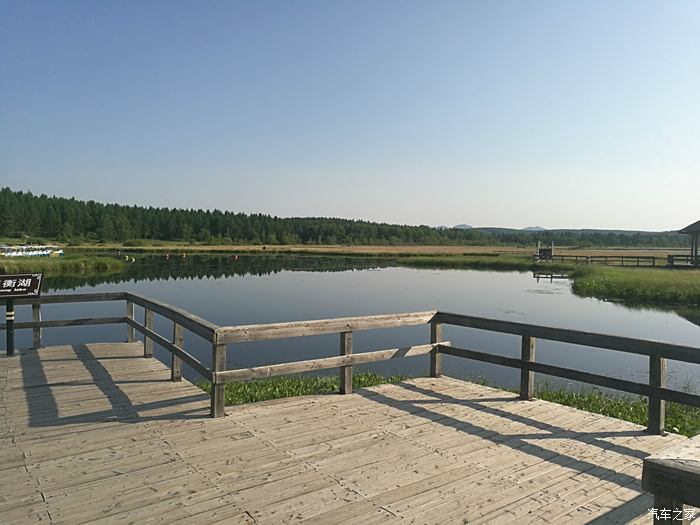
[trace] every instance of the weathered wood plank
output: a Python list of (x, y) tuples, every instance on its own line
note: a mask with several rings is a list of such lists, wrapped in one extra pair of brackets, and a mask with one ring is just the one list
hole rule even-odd
[[(14, 327), (16, 329), (28, 329), (47, 328), (66, 327), (79, 326), (96, 325), (121, 324), (126, 322), (126, 317), (99, 317), (95, 318), (85, 318), (66, 320), (48, 320), (19, 322), (15, 322)], [(0, 330), (6, 330), (6, 323), (0, 323)]]
[(18, 298), (14, 300), (16, 305), (41, 304), (59, 304), (81, 302), (100, 302), (124, 300), (127, 295), (123, 292), (94, 292), (92, 293), (66, 294), (59, 294), (43, 295), (38, 298)]
[(660, 389), (666, 387), (667, 379), (667, 360), (657, 355), (652, 355), (649, 359), (649, 383), (650, 389), (648, 403), (648, 432), (655, 434), (659, 434), (663, 432), (665, 424), (665, 402), (662, 397)]
[(152, 311), (181, 325), (186, 329), (198, 335), (208, 341), (215, 341), (216, 333), (219, 328), (217, 325), (177, 307), (132, 293), (124, 293), (124, 298)]
[[(375, 387), (344, 396), (312, 396), (231, 407), (227, 418), (208, 419), (209, 399), (188, 381), (169, 382), (171, 371), (159, 361), (139, 359), (143, 346), (134, 344), (89, 345), (89, 362), (70, 347), (37, 350), (37, 361), (0, 360), (0, 423), (7, 422), (7, 436), (0, 445), (0, 469), (8, 482), (0, 500), (3, 523), (20, 524), (42, 519), (64, 522), (235, 522), (253, 517), (260, 523), (287, 523), (306, 519), (311, 523), (382, 523), (391, 518), (409, 523), (523, 522), (536, 515), (538, 522), (562, 521), (563, 514), (581, 522), (603, 517), (615, 503), (634, 505), (643, 456), (687, 440), (676, 435), (655, 436), (632, 424), (538, 400), (526, 402), (507, 392), (446, 377), (415, 379), (398, 384)], [(127, 420), (112, 419), (123, 410), (138, 417)]]
[[(534, 372), (524, 366), (521, 368), (520, 387), (520, 399), (531, 400), (533, 399), (535, 387), (534, 382)], [(528, 336), (522, 336), (521, 347), (521, 359), (523, 363), (531, 363), (535, 361), (536, 343), (535, 338)]]
[[(359, 364), (428, 354), (435, 345), (429, 344), (408, 347), (347, 355), (294, 362), (276, 365), (269, 365), (250, 368), (224, 371), (215, 373), (215, 382), (220, 383), (248, 380), (256, 378), (277, 376), (319, 370), (350, 366)], [(450, 343), (441, 343), (445, 345)]]
[[(144, 312), (144, 323), (143, 325), (146, 331), (153, 332), (154, 312), (145, 307)], [(150, 338), (144, 335), (144, 357), (149, 358), (153, 357), (153, 349), (154, 341)]]
[(218, 342), (233, 342), (267, 340), (291, 337), (298, 337), (348, 331), (353, 331), (427, 324), (437, 312), (433, 311), (409, 313), (353, 317), (317, 320), (255, 325), (229, 326), (220, 328), (217, 332)]
[(216, 418), (225, 416), (225, 383), (218, 381), (218, 375), (227, 368), (227, 349), (226, 344), (213, 343), (212, 348), (212, 374), (211, 397), (211, 417)]
[[(182, 377), (181, 364), (181, 360), (176, 353), (171, 353), (171, 381), (181, 381)], [(184, 345), (184, 338), (182, 326), (174, 322), (173, 325), (173, 331), (172, 342), (173, 346), (183, 349)]]
[[(126, 318), (134, 321), (134, 303), (128, 299), (126, 302)], [(127, 342), (130, 343), (135, 341), (135, 332), (133, 326), (127, 322)]]

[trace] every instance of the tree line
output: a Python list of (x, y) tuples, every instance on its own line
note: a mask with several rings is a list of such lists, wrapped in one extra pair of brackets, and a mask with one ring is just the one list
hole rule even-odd
[(301, 218), (283, 218), (262, 214), (248, 214), (217, 210), (178, 209), (108, 204), (13, 190), (7, 186), (0, 191), (0, 237), (54, 240), (76, 244), (84, 242), (131, 242), (135, 240), (196, 242), (212, 244), (331, 244), (366, 245), (488, 245), (492, 244), (531, 245), (540, 242), (571, 246), (648, 246), (678, 247), (689, 245), (686, 236), (662, 232), (618, 232), (565, 230), (543, 231), (528, 231), (510, 230), (494, 232), (472, 229), (440, 228), (379, 223), (367, 221), (317, 217)]

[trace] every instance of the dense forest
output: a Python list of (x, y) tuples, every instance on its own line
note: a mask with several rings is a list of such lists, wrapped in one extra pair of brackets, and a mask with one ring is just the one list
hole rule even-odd
[(479, 229), (439, 228), (389, 224), (333, 218), (283, 218), (261, 214), (249, 214), (215, 210), (174, 209), (108, 204), (44, 195), (37, 196), (29, 192), (14, 191), (7, 187), (0, 190), (0, 237), (56, 240), (76, 244), (84, 242), (127, 242), (139, 239), (159, 241), (172, 240), (213, 244), (320, 244), (389, 245), (482, 245), (489, 244), (532, 245), (539, 241), (571, 246), (647, 246), (676, 247), (689, 245), (686, 236), (673, 233), (559, 230), (537, 231), (506, 230), (488, 231)]

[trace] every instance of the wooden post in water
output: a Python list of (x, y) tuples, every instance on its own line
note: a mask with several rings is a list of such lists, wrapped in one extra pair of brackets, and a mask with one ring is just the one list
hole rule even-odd
[(520, 388), (520, 399), (528, 400), (532, 400), (534, 396), (534, 373), (527, 368), (527, 363), (535, 362), (536, 346), (536, 339), (533, 337), (523, 335), (521, 342), (521, 360), (522, 362)]
[[(144, 335), (144, 357), (149, 358), (153, 357), (153, 341), (148, 335)], [(152, 331), (153, 329), (153, 317), (154, 315), (152, 310), (145, 308), (144, 311), (144, 324), (145, 328)]]
[[(430, 353), (430, 377), (440, 377), (442, 373), (442, 355), (438, 352), (437, 348), (433, 348)], [(431, 336), (430, 340), (431, 344), (434, 344), (442, 342), (442, 323), (431, 321)]]
[(648, 417), (648, 432), (652, 434), (663, 434), (665, 425), (665, 401), (661, 398), (658, 388), (666, 388), (667, 380), (667, 360), (657, 355), (651, 355), (649, 365), (649, 383), (651, 387), (651, 391), (649, 396)]
[[(134, 318), (134, 303), (128, 299), (126, 302), (126, 318), (133, 320)], [(135, 331), (133, 327), (127, 323), (127, 342), (135, 342)]]
[(219, 344), (214, 342), (212, 346), (212, 367), (214, 374), (214, 380), (211, 389), (211, 417), (217, 418), (225, 416), (225, 383), (216, 383), (216, 372), (222, 371), (226, 370), (227, 362), (226, 356), (227, 352), (226, 344)]
[[(353, 391), (353, 369), (352, 365), (340, 367), (339, 386), (340, 394), (351, 394)], [(340, 356), (348, 356), (353, 354), (353, 335), (352, 331), (345, 331), (340, 333)]]
[[(33, 328), (33, 348), (38, 349), (42, 347), (42, 328), (38, 326)], [(33, 303), (32, 306), (32, 318), (33, 322), (37, 323), (41, 321), (41, 303)]]
[[(182, 377), (181, 372), (181, 359), (173, 353), (171, 353), (171, 381), (181, 381)], [(173, 321), (173, 330), (172, 343), (180, 349), (184, 349), (184, 339), (182, 326)]]

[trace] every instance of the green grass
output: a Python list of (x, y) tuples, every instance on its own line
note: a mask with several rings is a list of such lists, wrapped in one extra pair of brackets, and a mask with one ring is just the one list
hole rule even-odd
[[(225, 389), (225, 405), (233, 405), (291, 397), (309, 395), (330, 394), (339, 392), (339, 377), (335, 376), (286, 376), (253, 380), (249, 381), (228, 383)], [(353, 389), (364, 388), (389, 383), (397, 383), (407, 378), (403, 376), (384, 377), (369, 371), (353, 375)], [(203, 382), (198, 385), (208, 393), (212, 390), (209, 382)]]
[(572, 288), (575, 294), (582, 296), (590, 296), (639, 304), (700, 305), (700, 270), (623, 268), (596, 266), (578, 268), (573, 274), (573, 281)]
[(0, 258), (0, 273), (10, 274), (15, 273), (43, 272), (46, 276), (57, 276), (116, 273), (122, 271), (125, 265), (122, 261), (109, 257), (100, 257), (66, 256), (64, 257), (15, 257), (11, 258), (5, 257)]
[[(225, 391), (225, 400), (226, 406), (298, 396), (338, 393), (339, 387), (338, 376), (333, 376), (287, 376), (254, 380), (243, 382), (227, 383)], [(563, 388), (557, 388), (545, 384), (536, 390), (536, 398), (646, 426), (648, 421), (648, 406), (646, 398), (611, 394), (595, 389), (575, 391)], [(667, 403), (666, 418), (666, 430), (690, 437), (700, 433), (700, 409), (674, 403)], [(370, 372), (353, 375), (353, 389), (400, 382), (408, 378), (404, 376), (386, 377)], [(212, 390), (209, 382), (200, 382), (198, 386), (208, 393)], [(492, 386), (489, 381), (481, 379), (474, 382)]]
[[(542, 388), (537, 390), (536, 398), (623, 420), (646, 426), (648, 422), (648, 408), (647, 399), (643, 397), (638, 398), (620, 395), (608, 394), (595, 389), (577, 392), (563, 389)], [(665, 430), (691, 437), (700, 433), (700, 409), (694, 407), (667, 402)]]

